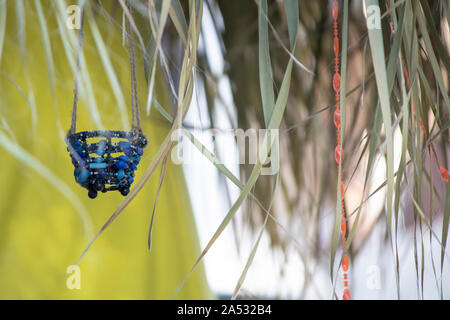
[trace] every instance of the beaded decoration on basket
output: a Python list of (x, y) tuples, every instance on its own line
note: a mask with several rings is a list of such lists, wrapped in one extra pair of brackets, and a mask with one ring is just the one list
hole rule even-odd
[[(131, 131), (100, 130), (76, 132), (77, 105), (78, 95), (78, 74), (75, 80), (74, 99), (72, 118), (72, 125), (66, 137), (67, 150), (69, 151), (74, 167), (74, 174), (76, 182), (88, 190), (88, 196), (93, 199), (97, 197), (98, 193), (117, 190), (124, 196), (128, 194), (135, 177), (135, 172), (143, 154), (143, 150), (147, 144), (147, 139), (141, 130), (139, 111), (137, 100), (137, 88), (136, 83), (133, 39), (129, 22), (127, 18), (127, 24), (130, 53), (131, 76), (132, 126)], [(81, 18), (81, 26), (79, 31), (77, 63), (77, 71), (79, 74), (80, 64), (80, 56), (82, 48), (84, 23), (84, 9), (82, 9)]]
[[(68, 148), (75, 168), (74, 173), (76, 182), (88, 190), (88, 194), (90, 198), (96, 198), (98, 192), (105, 192), (114, 190), (118, 190), (123, 196), (127, 195), (134, 180), (135, 172), (143, 154), (143, 149), (147, 144), (147, 140), (144, 135), (125, 131), (85, 131), (69, 135), (67, 138), (68, 142)], [(98, 142), (88, 143), (91, 138), (99, 138)]]

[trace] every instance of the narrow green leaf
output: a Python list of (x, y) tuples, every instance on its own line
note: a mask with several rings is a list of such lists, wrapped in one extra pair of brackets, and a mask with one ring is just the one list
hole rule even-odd
[(152, 212), (148, 236), (148, 249), (150, 252), (152, 245), (152, 233), (155, 215), (158, 201), (160, 192), (164, 179), (166, 172), (167, 160), (168, 162), (169, 157), (170, 156), (166, 155), (162, 163), (159, 182), (155, 198), (155, 200)]
[(418, 10), (417, 18), (422, 35), (422, 38), (425, 44), (427, 52), (433, 71), (436, 80), (438, 84), (439, 89), (443, 97), (449, 111), (450, 111), (450, 99), (447, 92), (444, 82), (443, 77), (439, 63), (437, 60), (431, 40), (426, 25), (422, 12)]
[(379, 102), (376, 104), (375, 116), (373, 124), (370, 135), (371, 136), (369, 146), (369, 152), (367, 165), (366, 172), (365, 181), (368, 181), (371, 172), (376, 151), (381, 130), (382, 122), (381, 108)]
[(259, 41), (259, 73), (260, 87), (262, 102), (264, 117), (266, 125), (267, 126), (272, 114), (275, 102), (273, 86), (273, 80), (271, 66), (269, 45), (268, 24), (266, 19), (267, 13), (267, 0), (261, 0), (258, 10)]
[(429, 33), (433, 42), (433, 47), (436, 48), (439, 58), (442, 62), (447, 70), (450, 71), (450, 57), (447, 51), (441, 41), (440, 36), (437, 31), (433, 22), (435, 21), (430, 8), (428, 2), (423, 0), (419, 0), (423, 9), (424, 17), (427, 22), (427, 28), (430, 32)]
[(298, 25), (299, 17), (299, 11), (298, 0), (284, 0), (285, 10), (287, 19), (288, 27), (290, 42), (290, 46), (292, 53), (294, 50), (296, 41)]
[(154, 83), (156, 71), (156, 63), (159, 51), (163, 57), (164, 53), (160, 46), (162, 35), (166, 22), (167, 18), (169, 14), (170, 4), (170, 0), (164, 0), (162, 4), (161, 12), (158, 28), (157, 30), (154, 25), (150, 9), (149, 10), (149, 19), (153, 34), (156, 40), (156, 44), (155, 51), (153, 55), (152, 69), (150, 77), (148, 92), (147, 102), (146, 107), (147, 115), (151, 114), (150, 113), (153, 94)]
[[(394, 170), (393, 165), (393, 137), (391, 117), (390, 97), (385, 63), (384, 46), (382, 34), (381, 30), (376, 28), (370, 28), (368, 31), (373, 63), (374, 67), (378, 93), (386, 135), (387, 147), (387, 173), (387, 224), (389, 232), (391, 231), (392, 203), (393, 198), (394, 180), (393, 174)], [(365, 3), (366, 9), (371, 6), (375, 6), (379, 7), (378, 0), (367, 0)]]
[(169, 13), (172, 20), (177, 30), (179, 35), (182, 39), (185, 44), (187, 40), (188, 30), (186, 19), (184, 14), (183, 9), (179, 1), (180, 0), (172, 0), (172, 1)]
[(242, 272), (238, 281), (237, 285), (236, 285), (232, 295), (232, 300), (236, 299), (236, 297), (244, 281), (248, 271), (253, 261), (258, 247), (262, 236), (266, 226), (268, 219), (269, 215), (266, 215), (262, 226), (260, 230), (256, 241), (252, 248), (251, 252)]
[(4, 41), (5, 37), (6, 25), (7, 12), (6, 1), (2, 1), (4, 2), (0, 3), (0, 63), (2, 57)]
[(17, 28), (18, 38), (21, 52), (22, 58), (25, 62), (26, 56), (26, 33), (25, 35), (26, 26), (25, 11), (24, 4), (23, 0), (18, 0), (16, 1), (15, 2), (16, 8)]

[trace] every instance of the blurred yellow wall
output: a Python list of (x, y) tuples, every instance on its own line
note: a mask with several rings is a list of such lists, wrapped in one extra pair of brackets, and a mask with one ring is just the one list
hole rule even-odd
[[(23, 1), (24, 18), (17, 14), (20, 1), (8, 1), (0, 10), (6, 10), (6, 30), (0, 65), (0, 247), (0, 299), (163, 299), (170, 298), (193, 264), (199, 253), (198, 241), (191, 208), (181, 167), (169, 163), (158, 205), (153, 233), (153, 247), (151, 253), (147, 249), (147, 235), (160, 172), (153, 176), (138, 196), (116, 221), (97, 240), (80, 263), (81, 277), (81, 290), (66, 288), (66, 268), (75, 262), (92, 236), (113, 212), (123, 198), (118, 192), (101, 193), (95, 201), (87, 198), (87, 191), (76, 184), (70, 158), (62, 137), (69, 128), (73, 96), (74, 76), (65, 51), (56, 17), (60, 13), (51, 1), (41, 1), (51, 45), (55, 99), (52, 99), (52, 90), (44, 39), (35, 1)], [(91, 84), (102, 123), (106, 129), (123, 129), (118, 105), (89, 26), (90, 20), (86, 17), (84, 51)], [(127, 46), (123, 47), (120, 26), (108, 22), (101, 11), (96, 18), (125, 98), (126, 106), (130, 108), (130, 72)], [(168, 129), (167, 125), (154, 113), (146, 118), (142, 107), (146, 99), (147, 86), (144, 79), (142, 55), (138, 54), (137, 61), (139, 91), (144, 131), (150, 141), (137, 173), (138, 180), (151, 160)], [(202, 265), (194, 271), (176, 298), (190, 299), (210, 297)], [(79, 102), (78, 130), (96, 129), (85, 92)], [(160, 102), (168, 104), (167, 90), (162, 76), (157, 80), (156, 93)], [(51, 171), (54, 177), (41, 168), (32, 166), (40, 163)], [(77, 31), (66, 29), (67, 33), (76, 39)], [(66, 195), (65, 188), (74, 194), (70, 200)], [(86, 216), (83, 221), (82, 207), (86, 208)], [(75, 58), (76, 49), (68, 52)], [(120, 22), (121, 12), (114, 17)], [(128, 108), (128, 120), (131, 115)]]

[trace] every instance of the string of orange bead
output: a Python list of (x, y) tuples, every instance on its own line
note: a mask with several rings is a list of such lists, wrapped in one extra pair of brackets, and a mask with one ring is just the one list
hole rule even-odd
[[(341, 134), (341, 123), (340, 100), (340, 90), (341, 82), (339, 56), (339, 40), (338, 23), (339, 5), (337, 0), (334, 0), (332, 5), (333, 27), (333, 46), (335, 58), (334, 59), (334, 73), (332, 82), (335, 98), (334, 124), (336, 129), (337, 144), (335, 150), (335, 160), (338, 166), (338, 170), (341, 174), (341, 197), (340, 201), (341, 205), (341, 223), (340, 230), (342, 238), (342, 249), (344, 250), (347, 238), (347, 224), (345, 216), (344, 203), (344, 192), (345, 188), (342, 179), (342, 172), (343, 152)], [(348, 272), (349, 264), (348, 253), (344, 251), (342, 259), (342, 264), (344, 287), (342, 299), (347, 300), (351, 298), (349, 287), (349, 279)]]

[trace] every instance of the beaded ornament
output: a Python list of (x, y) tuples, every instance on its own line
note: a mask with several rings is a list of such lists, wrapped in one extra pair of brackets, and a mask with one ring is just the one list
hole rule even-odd
[[(88, 194), (90, 198), (96, 198), (98, 192), (105, 192), (114, 190), (118, 190), (124, 197), (128, 194), (135, 177), (135, 172), (143, 154), (143, 149), (147, 144), (147, 140), (144, 135), (140, 134), (136, 135), (132, 132), (120, 131), (84, 131), (67, 136), (68, 144), (68, 150), (75, 168), (74, 173), (76, 182), (88, 190)], [(98, 142), (91, 143), (87, 142), (92, 138), (101, 138)]]
[[(134, 55), (134, 47), (129, 20), (127, 18), (127, 24), (130, 53), (132, 99), (132, 127), (131, 131), (100, 130), (76, 132), (76, 127), (78, 92), (78, 76), (75, 80), (74, 99), (72, 118), (72, 125), (66, 137), (67, 150), (69, 151), (74, 167), (74, 174), (76, 182), (88, 190), (88, 196), (93, 199), (97, 197), (98, 192), (104, 192), (118, 190), (124, 197), (128, 194), (135, 177), (135, 172), (143, 154), (143, 150), (147, 144), (147, 139), (142, 132), (137, 101), (137, 92)], [(80, 65), (80, 56), (82, 48), (84, 23), (84, 7), (81, 13), (81, 26), (79, 32), (77, 62), (77, 73), (79, 73)], [(132, 11), (128, 1), (128, 10)]]

